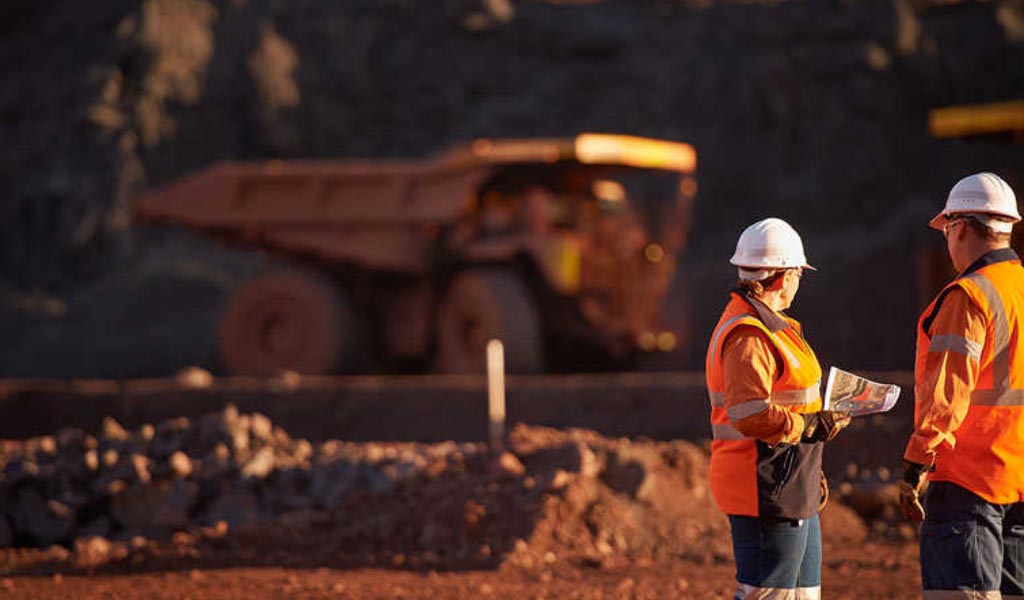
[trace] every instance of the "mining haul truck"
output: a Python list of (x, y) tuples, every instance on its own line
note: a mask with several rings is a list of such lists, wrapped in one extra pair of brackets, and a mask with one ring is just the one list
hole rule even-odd
[(567, 139), (482, 139), (458, 146), (431, 159), (372, 161), (298, 160), (219, 164), (142, 196), (135, 207), (138, 219), (182, 226), (230, 243), (246, 245), (273, 255), (276, 266), (236, 285), (221, 308), (217, 336), (220, 369), (235, 375), (274, 375), (289, 371), (308, 374), (367, 372), (482, 373), (487, 341), (496, 337), (504, 342), (506, 369), (512, 373), (583, 371), (623, 366), (645, 352), (670, 351), (683, 342), (680, 330), (666, 331), (661, 320), (663, 304), (685, 238), (696, 187), (694, 149), (688, 144), (620, 135), (583, 134)]

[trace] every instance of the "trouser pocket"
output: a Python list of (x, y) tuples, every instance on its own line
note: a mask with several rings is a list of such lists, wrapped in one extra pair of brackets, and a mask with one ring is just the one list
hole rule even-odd
[(999, 589), (999, 568), (987, 568), (983, 559), (984, 551), (978, 525), (975, 521), (937, 522), (930, 522), (926, 520), (921, 527), (920, 549), (922, 582), (924, 590), (946, 590), (967, 589), (984, 591)]
[(922, 584), (925, 590), (957, 590), (991, 591), (999, 590), (1003, 563), (1003, 550), (1000, 533), (1003, 527), (1003, 510), (966, 489), (951, 482), (935, 481), (929, 485), (925, 500), (926, 519), (922, 526), (920, 543)]
[(1004, 595), (1024, 596), (1024, 502), (1014, 504), (1009, 510), (1004, 521), (1003, 531), (1004, 569), (1001, 587)]

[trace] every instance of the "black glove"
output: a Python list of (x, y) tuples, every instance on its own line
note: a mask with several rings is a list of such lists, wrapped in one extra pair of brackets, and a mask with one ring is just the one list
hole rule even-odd
[(814, 413), (807, 413), (801, 414), (804, 420), (804, 431), (801, 438), (801, 442), (823, 442), (832, 440), (839, 432), (849, 424), (850, 416), (845, 413), (830, 411), (821, 411)]
[(908, 520), (919, 522), (924, 520), (925, 512), (919, 498), (925, 485), (924, 473), (929, 470), (927, 466), (909, 461), (903, 460), (904, 471), (903, 478), (899, 483), (900, 505), (902, 516)]

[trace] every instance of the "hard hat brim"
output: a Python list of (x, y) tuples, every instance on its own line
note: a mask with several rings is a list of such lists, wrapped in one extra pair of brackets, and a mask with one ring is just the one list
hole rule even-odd
[(769, 269), (778, 270), (783, 270), (795, 268), (799, 268), (808, 269), (814, 271), (819, 270), (805, 261), (803, 265), (784, 266), (748, 264), (742, 264), (734, 259), (729, 261), (733, 266), (751, 270)]
[(930, 227), (938, 231), (943, 231), (944, 226), (949, 222), (950, 218), (956, 215), (967, 215), (974, 214), (991, 215), (997, 217), (1014, 219), (1008, 223), (1016, 224), (1021, 218), (1015, 218), (1011, 215), (984, 211), (952, 211), (948, 212), (944, 211), (934, 217), (929, 223)]

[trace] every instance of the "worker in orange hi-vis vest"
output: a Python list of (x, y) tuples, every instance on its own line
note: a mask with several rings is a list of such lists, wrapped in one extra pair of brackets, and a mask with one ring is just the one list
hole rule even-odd
[(818, 513), (828, 493), (821, 470), (822, 446), (848, 424), (849, 417), (822, 410), (820, 366), (797, 321), (783, 313), (792, 303), (805, 270), (810, 269), (799, 234), (785, 221), (771, 217), (751, 225), (741, 234), (731, 263), (737, 266), (739, 281), (710, 340), (706, 362), (706, 378), (711, 406), (711, 436), (710, 483), (717, 505), (729, 517), (736, 567), (736, 599), (771, 599), (816, 600), (820, 598), (821, 540)]
[[(944, 209), (929, 224), (944, 233), (950, 257), (959, 274), (922, 313), (917, 330), (914, 431), (904, 452), (904, 475), (900, 484), (900, 504), (905, 517), (922, 523), (920, 541), (921, 573), (925, 599), (1024, 599), (1024, 269), (1010, 245), (1013, 224), (1021, 220), (1014, 193), (1007, 183), (992, 173), (979, 173), (962, 179), (951, 189)], [(920, 499), (926, 481), (930, 481), (922, 506)]]

